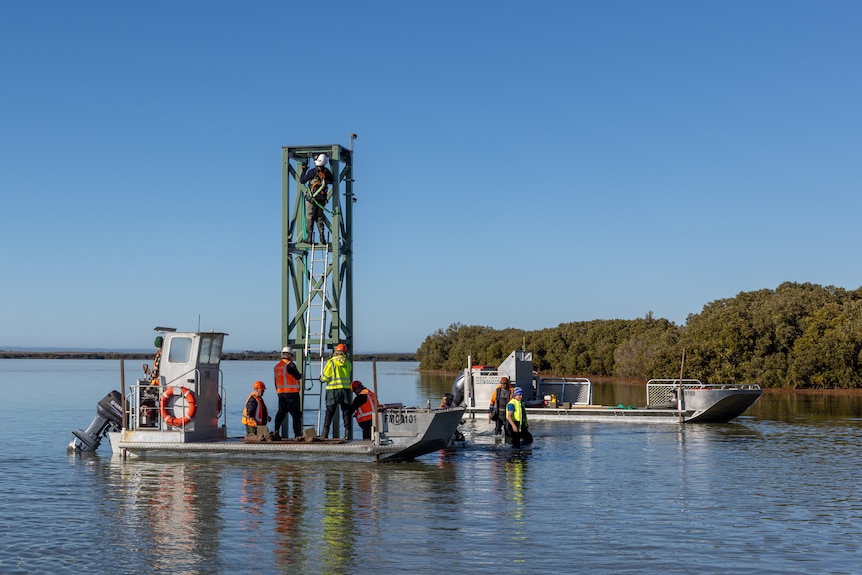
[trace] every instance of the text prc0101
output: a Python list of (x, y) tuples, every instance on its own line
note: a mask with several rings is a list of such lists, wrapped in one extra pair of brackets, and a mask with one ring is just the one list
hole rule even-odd
[(408, 424), (412, 424), (416, 423), (416, 416), (413, 414), (396, 413), (388, 413), (387, 422), (392, 425)]

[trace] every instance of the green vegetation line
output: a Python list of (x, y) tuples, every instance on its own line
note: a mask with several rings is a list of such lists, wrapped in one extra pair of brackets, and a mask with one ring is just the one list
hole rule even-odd
[(786, 282), (776, 288), (742, 293), (733, 298), (717, 300), (706, 305), (700, 314), (689, 315), (685, 326), (678, 326), (669, 320), (654, 318), (651, 311), (643, 318), (632, 320), (598, 320), (560, 324), (556, 327), (533, 331), (453, 324), (427, 337), (415, 353), (421, 370), (459, 370), (464, 368), (469, 354), (475, 364), (498, 366), (513, 349), (533, 351), (534, 369), (548, 375), (580, 375), (643, 379), (679, 376), (682, 352), (685, 348), (684, 376), (699, 379), (705, 383), (757, 383), (766, 388), (809, 389), (862, 388), (862, 288), (851, 291), (831, 286)]

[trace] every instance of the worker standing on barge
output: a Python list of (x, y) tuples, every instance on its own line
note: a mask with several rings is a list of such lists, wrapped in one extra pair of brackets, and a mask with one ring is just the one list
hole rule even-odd
[(363, 440), (368, 440), (372, 439), (372, 429), (374, 416), (379, 406), (376, 395), (359, 381), (353, 381), (351, 384), (351, 389), (355, 396), (351, 406), (351, 410), (354, 414), (361, 430), (362, 430)]
[(280, 439), (281, 426), (289, 414), (292, 419), (292, 427), (294, 438), (298, 439), (302, 437), (303, 430), (302, 411), (300, 393), (300, 389), (302, 377), (295, 364), (295, 355), (289, 347), (284, 347), (281, 354), (281, 359), (274, 367), (274, 382), (278, 399), (278, 407), (274, 424), (274, 439)]
[(533, 438), (528, 429), (528, 424), (526, 411), (523, 404), (523, 389), (517, 386), (513, 391), (513, 397), (508, 403), (506, 407), (506, 413), (507, 423), (509, 427), (513, 449), (521, 449), (522, 446), (526, 447), (533, 443)]
[[(344, 438), (352, 439), (351, 405), (352, 401), (351, 385), (352, 365), (346, 355), (347, 347), (343, 342), (336, 345), (333, 357), (328, 360), (320, 377), (320, 382), (325, 385), (325, 402), (326, 406), (322, 438), (328, 438), (334, 415), (340, 408), (345, 431)], [(336, 432), (334, 436), (339, 436)], [(335, 423), (337, 432), (337, 423)]]

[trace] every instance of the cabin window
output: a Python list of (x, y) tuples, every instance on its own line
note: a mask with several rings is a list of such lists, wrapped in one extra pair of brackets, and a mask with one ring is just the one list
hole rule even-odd
[(222, 339), (213, 337), (203, 337), (201, 341), (200, 362), (202, 364), (219, 364), (222, 345)]
[(168, 360), (171, 363), (188, 363), (191, 356), (192, 344), (192, 339), (188, 337), (175, 337), (171, 339)]

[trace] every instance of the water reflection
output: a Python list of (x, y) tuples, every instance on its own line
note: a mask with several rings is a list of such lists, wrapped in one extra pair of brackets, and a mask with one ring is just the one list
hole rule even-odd
[(507, 544), (512, 550), (508, 559), (517, 566), (526, 567), (527, 559), (531, 551), (531, 536), (530, 515), (527, 508), (529, 503), (527, 487), (530, 452), (520, 452), (510, 454), (503, 460), (504, 476), (506, 482), (505, 499), (506, 510), (501, 528), (506, 537)]
[(106, 495), (107, 506), (105, 510), (116, 522), (112, 532), (113, 543), (136, 551), (133, 555), (139, 569), (152, 572), (201, 573), (218, 568), (220, 561), (219, 536), (223, 527), (221, 512), (221, 486), (218, 476), (200, 465), (183, 463), (169, 465), (137, 461), (135, 465), (124, 465), (119, 458), (111, 458), (104, 462), (96, 461), (95, 469), (100, 469), (108, 474), (108, 482), (95, 484), (108, 486), (112, 489)]
[(827, 422), (858, 418), (862, 417), (862, 391), (858, 390), (813, 391), (795, 392), (767, 390), (761, 398), (746, 412), (746, 416), (751, 416), (761, 419), (766, 419), (786, 421), (803, 419), (809, 422)]
[(529, 454), (525, 451), (508, 455), (503, 466), (504, 470), (506, 500), (510, 507), (507, 514), (509, 523), (508, 527), (517, 533), (520, 527), (522, 529), (525, 516), (524, 512), (527, 503), (525, 497), (525, 483)]
[(354, 490), (362, 486), (348, 484), (349, 480), (342, 471), (326, 472), (324, 478), (324, 497), (321, 540), (324, 547), (322, 554), (320, 568), (325, 575), (336, 575), (354, 572), (354, 559), (352, 551), (355, 543), (353, 523), (353, 498)]
[[(108, 537), (117, 553), (127, 557), (125, 565), (129, 572), (170, 573), (228, 573), (246, 571), (258, 560), (258, 570), (286, 573), (317, 572), (330, 575), (364, 572), (379, 550), (378, 542), (393, 538), (401, 544), (406, 541), (428, 541), (435, 530), (459, 525), (466, 504), (458, 485), (458, 452), (442, 452), (428, 463), (411, 463), (370, 466), (363, 464), (264, 462), (241, 459), (231, 461), (208, 457), (186, 459), (156, 458), (124, 461), (118, 457), (101, 458), (97, 455), (69, 458), (74, 467), (85, 468), (92, 479), (90, 489), (100, 515), (112, 518)], [(503, 494), (509, 481), (503, 475), (508, 472), (516, 483), (523, 480), (522, 462), (495, 458), (499, 465), (512, 466), (495, 477)], [(518, 503), (522, 514), (527, 504), (522, 498)]]
[(456, 376), (452, 375), (417, 372), (416, 390), (420, 397), (426, 400), (426, 402), (430, 401), (433, 407), (437, 407), (443, 394), (451, 391)]
[(303, 550), (311, 546), (312, 542), (302, 527), (305, 518), (306, 506), (303, 476), (294, 467), (280, 467), (275, 473), (274, 482), (275, 513), (276, 553), (279, 559), (280, 570), (285, 573), (298, 572), (306, 572), (308, 566)]
[[(72, 372), (51, 368), (21, 380), (18, 367), (9, 381), (24, 388), (43, 388), (46, 407), (43, 432), (33, 428), (8, 405), (0, 424), (8, 443), (0, 455), (0, 518), (0, 573), (12, 575), (31, 573), (103, 573), (194, 574), (347, 572), (432, 573), (466, 566), (473, 574), (588, 572), (594, 575), (647, 572), (684, 573), (695, 567), (703, 573), (851, 573), (858, 562), (862, 532), (862, 463), (856, 453), (862, 440), (859, 393), (766, 393), (745, 416), (723, 425), (626, 425), (603, 423), (535, 422), (536, 447), (531, 453), (515, 454), (493, 441), (487, 421), (476, 420), (467, 447), (426, 457), (418, 463), (379, 465), (205, 457), (116, 461), (107, 450), (86, 456), (68, 456), (65, 451), (71, 430), (90, 422), (95, 403), (112, 385), (73, 361)], [(396, 400), (422, 404), (450, 389), (452, 377), (403, 375), (387, 368), (378, 370), (381, 390)], [(243, 387), (261, 368), (260, 362), (247, 362), (249, 371), (234, 374)], [(642, 387), (622, 384), (619, 393), (641, 393)], [(614, 394), (619, 403), (640, 403)]]

